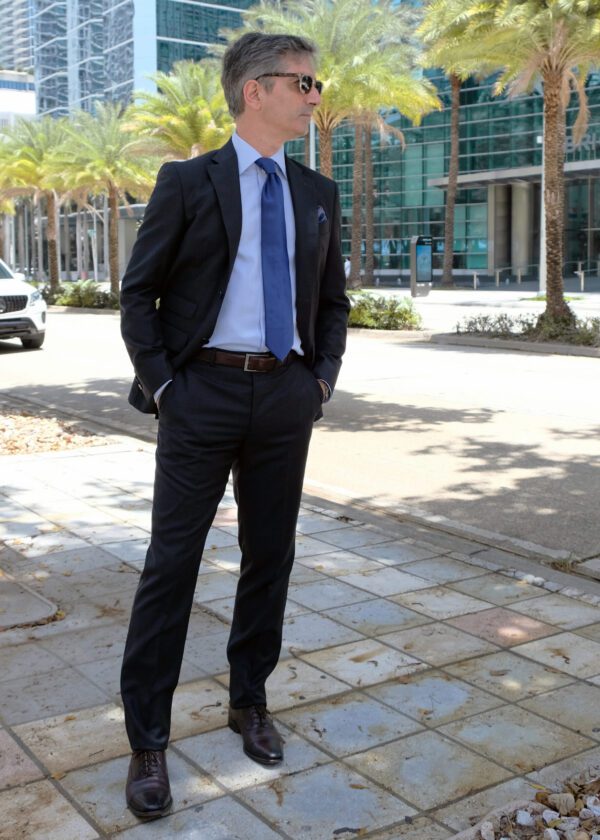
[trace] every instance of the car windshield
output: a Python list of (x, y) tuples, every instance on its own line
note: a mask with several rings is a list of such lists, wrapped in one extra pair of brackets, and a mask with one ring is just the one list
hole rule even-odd
[(11, 273), (2, 261), (0, 259), (0, 280), (3, 279), (9, 279), (13, 278)]

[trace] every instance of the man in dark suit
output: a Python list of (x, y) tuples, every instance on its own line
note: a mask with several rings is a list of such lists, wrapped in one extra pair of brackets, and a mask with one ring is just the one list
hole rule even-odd
[(127, 784), (127, 804), (139, 818), (161, 817), (172, 805), (165, 755), (169, 737), (172, 697), (178, 681), (192, 601), (205, 540), (232, 470), (238, 511), (241, 568), (227, 653), (230, 665), (229, 726), (242, 736), (244, 752), (251, 758), (267, 766), (283, 760), (282, 740), (267, 710), (265, 682), (277, 664), (305, 464), (313, 424), (335, 386), (345, 345), (348, 305), (340, 246), (340, 211), (337, 187), (332, 181), (285, 157), (282, 143), (306, 133), (313, 109), (320, 103), (321, 84), (315, 80), (314, 44), (299, 37), (248, 33), (229, 47), (224, 57), (222, 83), (237, 132), (223, 148), (188, 161), (167, 163), (161, 168), (122, 286), (122, 333), (137, 375), (129, 400), (141, 410), (156, 411), (159, 421), (151, 540), (133, 608), (124, 657), (121, 684), (127, 730), (133, 752)]

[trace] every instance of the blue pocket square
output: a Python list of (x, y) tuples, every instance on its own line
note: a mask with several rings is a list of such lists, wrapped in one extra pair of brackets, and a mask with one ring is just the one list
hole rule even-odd
[(322, 206), (319, 205), (317, 209), (318, 217), (318, 223), (321, 224), (327, 221), (327, 216)]

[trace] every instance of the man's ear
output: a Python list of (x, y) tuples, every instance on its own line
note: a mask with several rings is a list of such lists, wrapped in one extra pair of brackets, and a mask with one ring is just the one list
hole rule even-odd
[(260, 83), (255, 80), (247, 80), (243, 87), (243, 96), (246, 107), (255, 111), (260, 110), (263, 92)]

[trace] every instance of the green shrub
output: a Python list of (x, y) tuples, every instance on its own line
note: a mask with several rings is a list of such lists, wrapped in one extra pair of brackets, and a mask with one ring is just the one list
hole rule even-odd
[(54, 302), (58, 305), (86, 308), (104, 308), (119, 309), (118, 297), (111, 292), (101, 291), (97, 283), (92, 280), (81, 281), (61, 287), (60, 293), (56, 298)]
[(457, 324), (456, 329), (457, 334), (471, 334), (501, 338), (514, 338), (531, 341), (548, 342), (557, 342), (585, 346), (600, 347), (600, 318), (588, 318), (584, 319), (574, 318), (550, 318), (544, 312), (541, 316), (531, 315), (512, 316), (505, 313), (497, 315), (480, 315), (467, 318)]
[(375, 296), (362, 292), (350, 292), (351, 311), (349, 317), (349, 326), (377, 329), (396, 330), (413, 330), (420, 329), (422, 323), (420, 315), (416, 312), (412, 299), (405, 297), (400, 298), (394, 297)]

